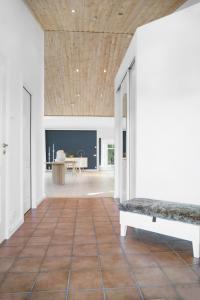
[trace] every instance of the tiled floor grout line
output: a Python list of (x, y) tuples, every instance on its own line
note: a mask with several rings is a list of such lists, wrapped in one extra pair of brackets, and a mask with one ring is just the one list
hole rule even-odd
[(106, 293), (104, 288), (104, 284), (102, 270), (101, 262), (100, 257), (100, 251), (97, 238), (96, 225), (95, 227), (94, 216), (92, 212), (92, 219), (95, 235), (96, 244), (98, 256), (98, 265), (101, 278), (101, 284), (104, 300), (108, 299), (107, 298)]
[[(177, 284), (174, 284), (172, 281), (167, 275), (163, 268), (166, 267), (170, 267), (173, 265), (167, 265), (165, 266), (161, 265), (157, 260), (156, 263), (158, 267), (161, 271), (167, 278), (169, 282), (169, 286), (171, 286), (175, 292), (179, 300), (183, 300), (182, 299), (176, 290)], [(162, 251), (163, 253), (167, 252), (171, 253), (176, 254), (177, 257), (181, 258), (181, 260), (184, 264), (182, 266), (177, 264), (177, 268), (178, 266), (179, 268), (188, 266), (186, 262), (180, 257), (179, 257), (174, 249), (170, 246), (168, 242), (166, 242), (166, 244), (169, 248), (169, 250), (163, 251)], [(160, 285), (156, 286), (155, 284), (154, 287), (160, 287)], [(152, 253), (151, 249), (150, 252), (151, 253)], [(155, 253), (157, 252), (152, 252)], [(147, 267), (150, 268), (152, 267)], [(153, 266), (152, 268), (154, 268)], [(145, 287), (147, 287), (146, 285)]]
[[(51, 237), (49, 242), (48, 245), (43, 245), (46, 246), (47, 246), (43, 257), (40, 264), (39, 271), (37, 272), (27, 272), (30, 273), (37, 273), (36, 277), (34, 281), (31, 289), (29, 293), (32, 295), (34, 287), (36, 283), (38, 277), (41, 272), (41, 267), (43, 263), (47, 256), (46, 255), (48, 251), (50, 246), (51, 246), (51, 241), (53, 237), (54, 234), (55, 236), (55, 230), (59, 221), (60, 216), (61, 218), (61, 214), (58, 218), (57, 216), (57, 222), (56, 220), (54, 228), (51, 234)], [(32, 237), (38, 237), (33, 235), (36, 230), (38, 230), (39, 225), (41, 224), (43, 219), (46, 218), (46, 214), (50, 209), (51, 206), (49, 204), (49, 206), (45, 212), (42, 218), (41, 217), (41, 221), (37, 223), (37, 225), (32, 233), (31, 237), (27, 240), (27, 244)], [(49, 290), (41, 290), (43, 291), (42, 292), (46, 292)], [(26, 256), (25, 258), (31, 258), (30, 256)], [(55, 223), (53, 222), (44, 222), (47, 223)], [(28, 245), (26, 244), (24, 248)], [(37, 291), (37, 292), (41, 292), (41, 291)], [(59, 290), (62, 291), (64, 290)], [(55, 291), (50, 291), (53, 292)], [(18, 256), (17, 258), (19, 258)], [(21, 251), (22, 253), (22, 250)]]
[[(68, 271), (67, 271), (68, 273), (66, 289), (62, 290), (58, 290), (61, 292), (65, 292), (66, 294), (66, 300), (68, 299), (68, 288), (70, 280), (71, 270), (72, 257), (73, 251), (73, 247), (74, 235), (73, 233), (72, 240), (73, 238), (71, 248), (70, 262), (70, 266)], [(62, 216), (62, 214), (60, 214), (56, 223), (56, 225), (54, 229), (54, 236), (55, 234), (55, 229), (56, 229), (61, 217), (63, 218), (66, 217), (68, 218), (70, 216)], [(73, 227), (73, 232), (75, 232), (76, 222), (76, 217), (77, 213), (76, 213), (75, 217), (73, 221), (74, 226)], [(48, 257), (46, 255), (46, 254), (49, 248), (50, 244), (50, 242), (47, 249), (47, 251), (45, 253), (44, 258)], [(48, 290), (43, 290), (43, 292), (48, 292)], [(69, 208), (65, 208), (65, 204), (63, 209), (67, 209)], [(53, 290), (55, 291), (51, 291), (52, 293), (57, 291)], [(76, 211), (77, 211), (77, 207), (76, 206)], [(55, 257), (57, 256), (53, 256), (51, 257)], [(59, 246), (62, 244), (57, 245)]]
[[(165, 272), (164, 271), (162, 267), (159, 262), (155, 262), (157, 263), (157, 269), (158, 267), (163, 274), (164, 274), (167, 279), (168, 279), (169, 283), (170, 284), (166, 285), (167, 286), (169, 286), (173, 288), (176, 294), (179, 298), (179, 300), (181, 300), (181, 299), (177, 292), (176, 291), (175, 287), (176, 285), (172, 283), (172, 282)], [(162, 286), (163, 285), (157, 285), (159, 286), (154, 285), (154, 287), (162, 287)], [(148, 285), (144, 286), (147, 287), (148, 287)], [(166, 286), (164, 285), (163, 288), (164, 287)], [(151, 286), (150, 284), (149, 287)]]
[[(182, 300), (182, 298), (178, 293), (176, 289), (176, 288), (178, 284), (174, 284), (169, 278), (165, 272), (164, 273), (163, 267), (160, 263), (156, 261), (157, 264), (162, 273), (166, 276), (169, 281), (169, 286), (171, 286), (174, 290), (176, 294), (179, 298), (179, 300)], [(169, 248), (170, 251), (162, 251), (164, 252), (168, 252), (176, 254), (177, 257), (181, 258), (181, 261), (184, 263), (182, 267), (184, 267), (188, 266), (188, 265), (183, 259), (180, 255), (177, 254), (177, 253), (169, 243), (170, 242), (166, 242), (166, 244)], [(190, 268), (194, 272), (190, 264), (189, 266)], [(153, 286), (156, 287), (160, 287), (159, 285), (157, 286)], [(195, 282), (194, 282), (190, 284), (195, 284)], [(178, 266), (176, 267), (181, 267), (181, 266), (176, 265)], [(140, 290), (141, 292), (141, 289), (139, 285)], [(151, 253), (152, 253), (151, 249), (150, 252)], [(142, 239), (141, 241), (143, 242)], [(123, 251), (123, 246), (122, 249)], [(168, 267), (167, 265), (166, 267)], [(108, 215), (109, 217), (109, 214)]]
[[(162, 273), (164, 273), (164, 274), (167, 278), (169, 282), (169, 285), (172, 287), (179, 299), (179, 300), (183, 300), (182, 299), (176, 290), (176, 288), (177, 284), (173, 284), (173, 283), (170, 279), (166, 273), (163, 268), (165, 267), (169, 267), (172, 265), (168, 265), (164, 266), (160, 264), (160, 263), (156, 261), (157, 264)], [(177, 265), (177, 267), (183, 267), (187, 266), (187, 265), (184, 260), (180, 257), (178, 258), (181, 258), (181, 262), (182, 260), (184, 264), (182, 265), (184, 266)], [(169, 252), (175, 254), (176, 254), (176, 253), (172, 247), (170, 247), (170, 251), (162, 251), (165, 252)], [(168, 242), (167, 245), (169, 246)]]
[[(133, 277), (133, 273), (128, 260), (125, 252), (120, 242), (120, 247), (122, 251), (123, 255), (124, 258), (128, 266), (128, 271), (129, 269), (130, 274), (134, 280), (135, 281), (135, 285), (133, 285), (133, 288), (136, 288), (138, 292), (141, 299), (141, 300), (145, 300), (142, 293), (141, 289), (134, 276)], [(114, 235), (117, 235), (115, 231), (115, 229), (113, 225), (112, 221), (107, 211), (107, 209), (104, 203), (103, 198), (102, 200), (103, 204), (106, 211), (108, 217), (112, 225), (114, 233), (116, 234)], [(120, 240), (120, 235), (119, 238)]]
[[(135, 279), (134, 272), (134, 267), (131, 267), (128, 258), (128, 254), (125, 250), (120, 240), (118, 229), (115, 219), (115, 214), (116, 213), (112, 214), (112, 207), (114, 212), (116, 210), (112, 206), (112, 202), (107, 205), (104, 197), (98, 199), (97, 206), (94, 212), (90, 207), (88, 208), (91, 214), (91, 217), (93, 228), (95, 235), (95, 241), (93, 242), (88, 241), (86, 244), (93, 244), (96, 242), (97, 255), (98, 261), (98, 267), (97, 269), (101, 276), (101, 290), (103, 293), (104, 300), (106, 300), (107, 296), (106, 291), (112, 290), (114, 291), (126, 289), (131, 288), (135, 288), (138, 292), (141, 300), (144, 300), (144, 297), (142, 293), (142, 288), (158, 288), (166, 286), (172, 288), (175, 292), (179, 300), (183, 300), (178, 291), (177, 288), (183, 285), (187, 285), (188, 287), (197, 285), (199, 282), (194, 281), (186, 283), (175, 283), (165, 272), (164, 268), (177, 266), (177, 268), (189, 268), (199, 279), (199, 274), (192, 267), (196, 264), (191, 264), (180, 255), (179, 252), (174, 249), (169, 240), (166, 243), (170, 250), (162, 251), (153, 251), (152, 249), (148, 249), (150, 254), (158, 252), (167, 252), (175, 254), (183, 263), (182, 265), (168, 263), (168, 259), (166, 265), (163, 265), (162, 261), (160, 262), (155, 260), (157, 264), (157, 268), (165, 275), (169, 282), (169, 285), (155, 285), (149, 284), (141, 285), (134, 280), (136, 284), (130, 286), (107, 288), (104, 287), (104, 284), (102, 270), (103, 266), (101, 262), (101, 257), (100, 244), (102, 243), (111, 243), (102, 241), (98, 242), (97, 228), (101, 228), (100, 223), (96, 228), (96, 222), (99, 222), (103, 224), (107, 223), (106, 219), (101, 221), (99, 218), (102, 214), (98, 215), (98, 209), (103, 207), (106, 216), (113, 230), (112, 234), (118, 238), (121, 251), (122, 251), (122, 256), (127, 264), (127, 270), (129, 271), (132, 278)], [(33, 222), (28, 220), (22, 224), (36, 224), (36, 226), (30, 227), (31, 235), (30, 233), (26, 236), (15, 236), (25, 238), (24, 245), (22, 241), (22, 247), (14, 258), (13, 262), (9, 268), (5, 273), (4, 277), (1, 281), (1, 285), (6, 280), (6, 276), (10, 273), (16, 273), (20, 274), (22, 272), (9, 272), (15, 264), (18, 259), (23, 258), (31, 258), (31, 256), (20, 256), (21, 254), (27, 246), (29, 242), (32, 237), (46, 237), (41, 230), (42, 234), (37, 236), (33, 236), (35, 232), (39, 229), (43, 230), (48, 229), (48, 226), (39, 228), (41, 223), (52, 224), (56, 225), (50, 230), (49, 234), (50, 238), (48, 244), (43, 244), (46, 248), (42, 259), (39, 265), (38, 271), (26, 272), (29, 273), (34, 273), (37, 275), (33, 281), (31, 290), (27, 292), (22, 292), (20, 293), (25, 295), (30, 296), (35, 292), (46, 292), (48, 293), (61, 292), (65, 293), (65, 299), (69, 300), (69, 293), (71, 293), (70, 286), (72, 267), (73, 251), (75, 246), (80, 244), (84, 244), (84, 242), (80, 242), (75, 243), (75, 235), (78, 222), (78, 215), (79, 209), (81, 213), (79, 217), (83, 218), (88, 216), (83, 212), (82, 215), (81, 209), (85, 210), (84, 205), (79, 207), (80, 199), (76, 199), (76, 207), (72, 206), (68, 207), (64, 205), (63, 209), (76, 210), (73, 221), (73, 232), (71, 248), (71, 252), (69, 264), (68, 269), (67, 288), (63, 290), (48, 290), (50, 289), (43, 290), (33, 291), (34, 288), (39, 275), (42, 271), (41, 270), (42, 264), (43, 264), (50, 246), (54, 246), (52, 242), (53, 237), (59, 236), (59, 233), (54, 234), (58, 224), (62, 223), (61, 218), (69, 218), (71, 215), (62, 216), (61, 207), (59, 217), (57, 216), (57, 222), (43, 222), (44, 218), (54, 218), (54, 216), (46, 216), (49, 210), (53, 212), (54, 208), (57, 209), (55, 204), (51, 209), (51, 205), (55, 202), (50, 202), (46, 208), (39, 213), (38, 217), (33, 212), (32, 216)], [(130, 240), (135, 239), (142, 242), (148, 246), (148, 239), (146, 244), (145, 241), (145, 235), (138, 236), (138, 238), (133, 236)], [(75, 290), (84, 292), (85, 291), (99, 291), (99, 289), (86, 289), (76, 289)], [(9, 245), (8, 243), (7, 247), (21, 247), (17, 244)], [(29, 246), (30, 248), (34, 246), (40, 247), (37, 243)], [(7, 292), (8, 293), (13, 295), (21, 292)], [(111, 256), (115, 254), (107, 253), (102, 254), (105, 255)], [(54, 245), (60, 246), (65, 244), (56, 244)], [(120, 267), (116, 270), (123, 269), (123, 267)], [(140, 255), (140, 253), (132, 254), (135, 255)], [(146, 268), (153, 268), (153, 266), (149, 267), (143, 267)], [(1, 292), (0, 296), (5, 293), (5, 292)], [(49, 272), (52, 270), (47, 270), (45, 272)], [(36, 218), (36, 222), (34, 222), (34, 218)], [(27, 227), (27, 233), (29, 228)], [(56, 256), (50, 256), (55, 258)], [(72, 293), (75, 291), (72, 289)], [(29, 216), (31, 219), (31, 214)], [(20, 240), (16, 242), (21, 242)], [(59, 228), (62, 229), (62, 226)], [(66, 255), (62, 255), (63, 257)], [(64, 235), (64, 229), (63, 232)], [(161, 242), (162, 245), (162, 239)]]
[(67, 287), (66, 300), (70, 299), (69, 298), (70, 284), (71, 278), (72, 266), (73, 254), (74, 248), (75, 234), (77, 222), (78, 208), (79, 200), (77, 200), (76, 207), (76, 212), (74, 220), (73, 236), (72, 246), (71, 253), (71, 258), (69, 270), (67, 283)]
[[(173, 283), (172, 285), (171, 281), (165, 273), (163, 269), (162, 268), (162, 267), (159, 262), (156, 261), (157, 266), (156, 268), (159, 268), (162, 273), (164, 273), (164, 274), (168, 280), (169, 282), (169, 284), (165, 286), (168, 286), (173, 287), (173, 288), (175, 291), (177, 295), (178, 296), (179, 296), (174, 288)], [(143, 295), (142, 292), (142, 288), (151, 287), (152, 287), (152, 285), (146, 285), (143, 287), (142, 287), (138, 284), (141, 294)], [(162, 287), (163, 287), (164, 289), (165, 285), (161, 286), (163, 285), (153, 285), (153, 287), (157, 288)], [(152, 253), (150, 249), (150, 254)], [(155, 267), (149, 267), (149, 268), (153, 268)], [(144, 268), (148, 268), (148, 267), (144, 267)], [(141, 299), (145, 300), (144, 298)], [(179, 300), (181, 300), (180, 298)]]
[[(52, 239), (52, 235), (51, 234), (51, 238), (48, 244), (42, 259), (40, 265), (39, 269), (36, 276), (31, 289), (31, 295), (32, 295), (36, 282), (38, 277), (41, 272), (41, 267), (46, 257), (46, 255), (48, 251), (50, 244), (50, 243)], [(47, 212), (49, 211), (50, 205), (49, 206), (45, 212), (45, 214), (44, 214), (42, 219), (36, 227), (38, 230), (38, 226), (42, 223), (42, 221), (44, 218)], [(54, 229), (54, 231), (56, 227), (55, 225)], [(33, 233), (32, 236), (33, 238)]]
[[(38, 226), (41, 223), (39, 222), (34, 228), (33, 232), (31, 233), (31, 237), (29, 235), (27, 241), (25, 243), (22, 248), (19, 252), (17, 256), (15, 256), (15, 258), (9, 269), (7, 270), (5, 275), (3, 279), (3, 281), (2, 279), (0, 285), (2, 285), (5, 280), (10, 273), (12, 273), (8, 271), (11, 270), (11, 269), (19, 258), (19, 254), (22, 253), (23, 249), (24, 250), (28, 243), (33, 234), (36, 230)], [(22, 225), (26, 224), (27, 223), (25, 219), (25, 216), (24, 219), (24, 223)], [(31, 295), (31, 293), (33, 286), (30, 291), (26, 293), (30, 293)], [(10, 237), (11, 239), (14, 234)], [(35, 272), (29, 272), (32, 273), (37, 273)], [(16, 272), (12, 272), (13, 273), (18, 273)], [(36, 277), (37, 279), (37, 274)], [(11, 245), (10, 247), (12, 247)], [(1, 291), (0, 293), (1, 295)]]
[[(176, 294), (177, 295), (179, 300), (184, 300), (178, 293), (176, 289), (176, 288), (178, 285), (187, 284), (185, 283), (173, 283), (172, 281), (168, 276), (164, 270), (165, 269), (162, 269), (161, 265), (160, 268), (162, 272), (163, 272), (169, 281), (171, 286), (172, 286)], [(191, 282), (190, 284), (192, 284)]]
[[(165, 265), (167, 266), (162, 265), (158, 262), (156, 260), (156, 262), (160, 269), (162, 273), (166, 276), (170, 283), (171, 288), (172, 287), (176, 294), (179, 300), (183, 300), (183, 299), (178, 293), (176, 289), (177, 285), (178, 285), (177, 283), (173, 283), (173, 281), (169, 278), (164, 269), (166, 266), (166, 268), (169, 267), (173, 266), (171, 265)], [(180, 260), (181, 261), (183, 262), (183, 265), (178, 265), (177, 263), (177, 267), (180, 268), (188, 267), (194, 272), (192, 269), (191, 265), (187, 264), (184, 260), (174, 249), (169, 243), (168, 241), (167, 243), (166, 243), (169, 248), (170, 251), (164, 251), (162, 252), (167, 252), (175, 254)], [(195, 283), (196, 282), (192, 283), (195, 284)]]

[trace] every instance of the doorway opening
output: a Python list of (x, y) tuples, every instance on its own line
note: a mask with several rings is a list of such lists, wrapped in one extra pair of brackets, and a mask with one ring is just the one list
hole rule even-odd
[[(113, 140), (106, 140), (99, 137), (103, 130), (100, 133), (98, 129), (83, 129), (46, 129), (45, 133), (46, 141), (46, 161), (45, 184), (45, 193), (47, 197), (103, 197), (113, 197), (113, 192), (114, 173), (113, 171), (114, 157)], [(110, 148), (108, 150), (108, 143)]]
[(115, 149), (114, 144), (108, 144), (107, 147), (107, 164), (110, 166), (114, 166), (114, 157)]

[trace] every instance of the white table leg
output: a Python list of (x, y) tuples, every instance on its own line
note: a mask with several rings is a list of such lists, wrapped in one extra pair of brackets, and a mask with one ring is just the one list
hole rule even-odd
[(193, 243), (193, 256), (196, 258), (200, 258), (200, 246), (199, 242), (193, 241), (192, 245)]
[(121, 236), (126, 236), (127, 228), (127, 226), (123, 224), (121, 224)]
[(192, 242), (193, 246), (193, 256), (196, 258), (200, 258), (200, 226), (196, 228), (195, 227), (194, 237)]

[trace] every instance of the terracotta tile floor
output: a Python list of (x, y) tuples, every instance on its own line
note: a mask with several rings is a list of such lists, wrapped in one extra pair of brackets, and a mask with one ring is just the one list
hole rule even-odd
[(25, 222), (15, 234), (7, 241), (0, 245), (0, 299), (25, 300), (23, 299), (52, 300), (143, 300), (147, 299), (162, 300), (200, 300), (200, 267), (199, 260), (193, 259), (191, 243), (164, 236), (130, 228), (126, 238), (119, 238), (119, 213), (116, 205), (112, 198), (95, 198), (71, 199), (57, 198), (44, 200), (37, 210), (33, 210), (26, 214)]

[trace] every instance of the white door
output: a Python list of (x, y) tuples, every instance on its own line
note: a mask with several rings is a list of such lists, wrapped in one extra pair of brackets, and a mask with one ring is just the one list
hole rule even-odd
[(31, 96), (29, 92), (24, 88), (23, 89), (23, 195), (24, 211), (24, 215), (31, 207)]
[(5, 238), (5, 216), (6, 190), (6, 148), (7, 146), (5, 142), (5, 127), (6, 119), (5, 115), (6, 111), (5, 106), (6, 106), (5, 99), (5, 71), (2, 65), (0, 65), (0, 244)]

